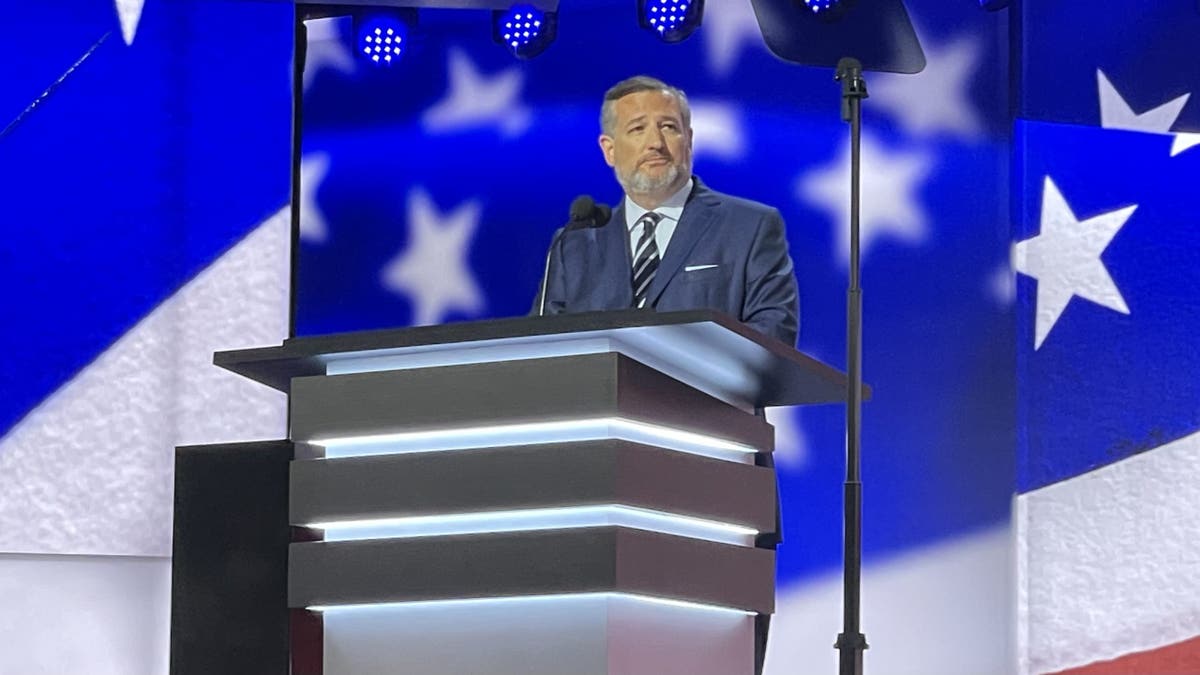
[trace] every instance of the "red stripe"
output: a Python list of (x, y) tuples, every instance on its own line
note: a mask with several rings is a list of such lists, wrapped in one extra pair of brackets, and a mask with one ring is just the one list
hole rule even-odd
[(1125, 655), (1113, 660), (1098, 662), (1048, 675), (1200, 675), (1200, 636), (1188, 640), (1156, 649)]

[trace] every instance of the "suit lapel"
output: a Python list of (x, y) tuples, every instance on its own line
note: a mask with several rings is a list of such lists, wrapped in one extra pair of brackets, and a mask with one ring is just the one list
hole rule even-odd
[(688, 256), (714, 222), (716, 217), (716, 206), (721, 202), (717, 195), (703, 185), (696, 176), (692, 193), (684, 208), (679, 222), (647, 292), (646, 306), (653, 307), (665, 288), (681, 269)]

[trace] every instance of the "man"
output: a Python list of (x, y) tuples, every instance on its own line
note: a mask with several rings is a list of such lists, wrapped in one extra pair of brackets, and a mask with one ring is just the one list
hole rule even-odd
[[(723, 311), (765, 334), (794, 346), (798, 329), (798, 293), (781, 216), (775, 208), (712, 191), (692, 174), (692, 134), (688, 102), (684, 92), (656, 79), (639, 75), (618, 83), (606, 92), (601, 111), (600, 149), (626, 195), (602, 226), (565, 232), (551, 252), (546, 281), (546, 314), (640, 307), (664, 311), (708, 308)], [(755, 669), (762, 672), (770, 616), (756, 616)], [(765, 535), (760, 545), (775, 547), (777, 535)]]
[(606, 163), (611, 166), (626, 196), (602, 227), (566, 231), (551, 253), (546, 282), (545, 314), (639, 307), (665, 311), (707, 308), (723, 311), (763, 333), (794, 346), (798, 328), (798, 295), (782, 219), (777, 209), (713, 191), (692, 174), (692, 132), (687, 98), (684, 92), (652, 77), (638, 76), (620, 82), (606, 92), (602, 107), (599, 143)]

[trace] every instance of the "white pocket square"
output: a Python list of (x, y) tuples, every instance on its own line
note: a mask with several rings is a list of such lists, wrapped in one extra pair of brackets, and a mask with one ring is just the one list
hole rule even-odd
[(707, 269), (715, 268), (720, 265), (714, 264), (706, 264), (704, 265), (695, 265), (685, 266), (684, 271), (689, 272)]

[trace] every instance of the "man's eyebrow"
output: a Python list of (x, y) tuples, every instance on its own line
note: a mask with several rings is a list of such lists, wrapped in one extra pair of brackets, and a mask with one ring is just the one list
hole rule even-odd
[(625, 126), (635, 123), (640, 122), (644, 122), (647, 116), (645, 114), (641, 114), (626, 121)]

